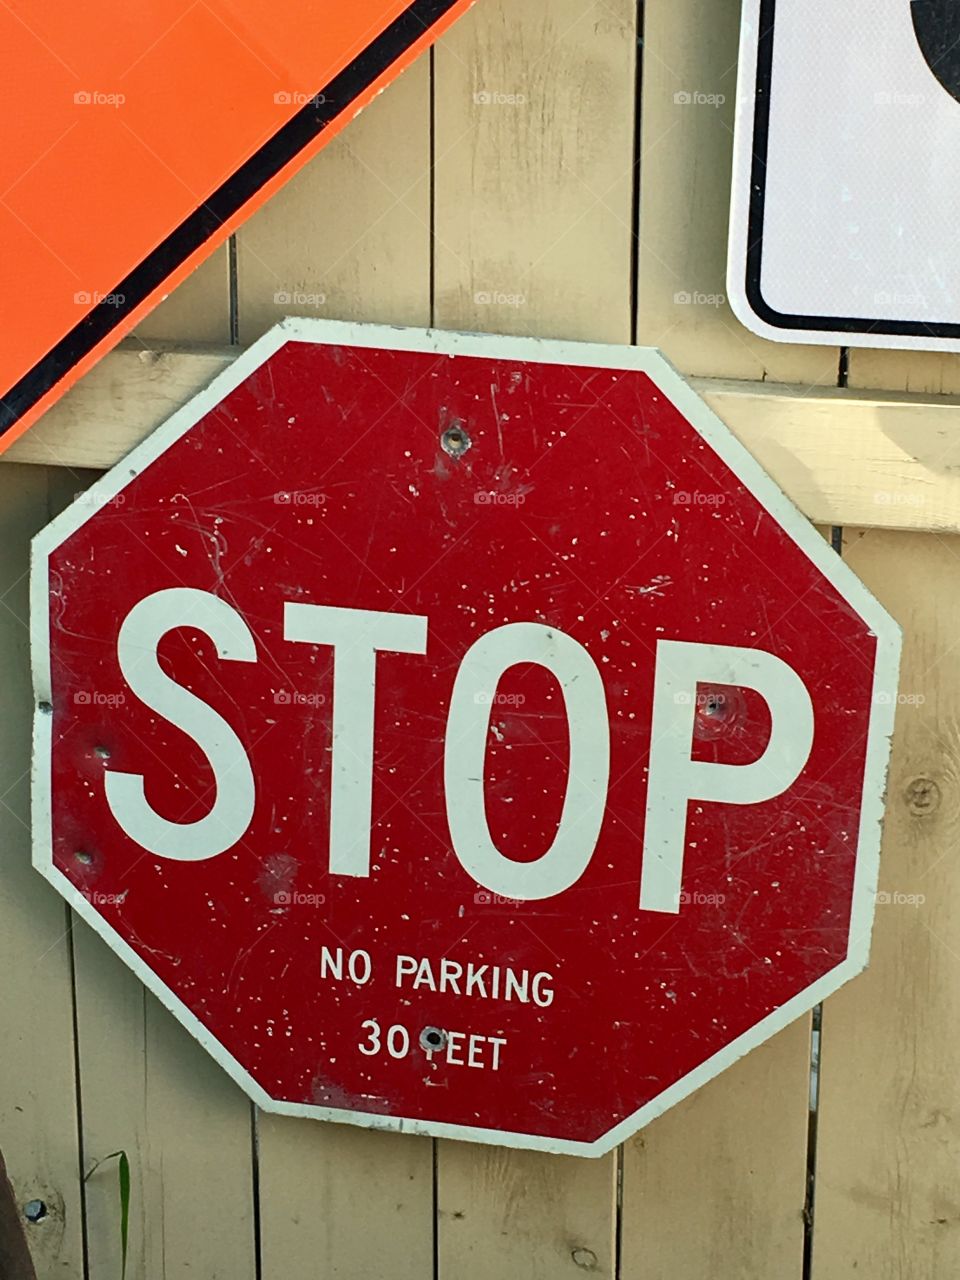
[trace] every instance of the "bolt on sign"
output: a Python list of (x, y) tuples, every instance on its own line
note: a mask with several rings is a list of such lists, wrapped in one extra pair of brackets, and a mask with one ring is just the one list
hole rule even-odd
[(265, 1110), (584, 1155), (603, 1152), (825, 997), (865, 965), (875, 896), (882, 798), (896, 687), (900, 633), (882, 608), (668, 363), (654, 351), (289, 320), (264, 337), (36, 538), (32, 572), (36, 700), (35, 865)]
[(728, 290), (736, 315), (755, 333), (780, 341), (960, 351), (960, 243), (956, 234), (960, 181), (960, 5), (950, 0), (746, 0), (743, 17)]
[(7, 55), (0, 97), (0, 313), (6, 320), (0, 356), (0, 452), (40, 414), (460, 15), (473, 0), (210, 0), (172, 12), (167, 5), (94, 0), (75, 6), (41, 0), (13, 0), (0, 6), (0, 42)]

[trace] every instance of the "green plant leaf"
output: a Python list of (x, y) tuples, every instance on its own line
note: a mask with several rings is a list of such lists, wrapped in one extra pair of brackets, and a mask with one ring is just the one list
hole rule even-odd
[(112, 1159), (118, 1159), (118, 1170), (120, 1210), (121, 1261), (121, 1280), (126, 1280), (130, 1199), (131, 1189), (130, 1167), (127, 1153), (123, 1150), (119, 1150), (101, 1158), (94, 1163), (83, 1178), (85, 1184), (97, 1169), (103, 1164)]
[(121, 1211), (121, 1249), (122, 1265), (121, 1280), (125, 1280), (127, 1263), (128, 1237), (130, 1197), (130, 1168), (128, 1158), (125, 1151), (120, 1151), (119, 1156), (119, 1187)]

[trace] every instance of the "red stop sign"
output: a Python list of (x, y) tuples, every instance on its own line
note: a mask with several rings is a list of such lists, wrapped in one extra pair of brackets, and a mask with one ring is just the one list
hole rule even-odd
[(881, 801), (896, 685), (898, 630), (870, 595), (665, 361), (654, 352), (292, 321), (273, 331), (38, 537), (34, 559), (37, 866), (265, 1109), (589, 1155), (604, 1151), (839, 986), (865, 964), (875, 894)]

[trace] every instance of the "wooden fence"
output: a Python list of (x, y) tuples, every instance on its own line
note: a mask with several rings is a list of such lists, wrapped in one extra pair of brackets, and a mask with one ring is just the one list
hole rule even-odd
[[(127, 1151), (132, 1167), (129, 1280), (502, 1280), (558, 1280), (583, 1274), (627, 1280), (953, 1280), (960, 1275), (960, 852), (956, 839), (960, 817), (960, 496), (955, 492), (960, 408), (942, 396), (960, 391), (960, 359), (773, 345), (749, 336), (722, 302), (739, 12), (738, 0), (481, 0), (465, 19), (149, 318), (125, 354), (109, 357), (0, 467), (0, 1135), (19, 1202), (42, 1201), (47, 1212), (27, 1229), (40, 1276), (120, 1280), (120, 1214), (115, 1160), (81, 1176), (109, 1152)], [(256, 1114), (237, 1088), (29, 867), (27, 540), (107, 463), (202, 380), (203, 355), (156, 358), (154, 343), (245, 345), (289, 312), (323, 316), (660, 346), (683, 371), (704, 379), (714, 402), (814, 519), (843, 526), (843, 554), (906, 629), (905, 666), (890, 786), (874, 956), (869, 971), (825, 1005), (815, 1126), (810, 1126), (811, 1022), (803, 1019), (609, 1156), (591, 1161), (391, 1135)], [(719, 107), (676, 98), (694, 91), (726, 98)]]

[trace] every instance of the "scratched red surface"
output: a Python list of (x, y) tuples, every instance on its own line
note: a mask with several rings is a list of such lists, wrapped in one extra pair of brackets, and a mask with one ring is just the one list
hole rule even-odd
[[(640, 374), (290, 343), (66, 542), (51, 558), (55, 864), (272, 1097), (293, 1102), (592, 1142), (835, 965), (846, 950), (875, 646), (867, 627), (646, 377)], [(442, 771), (445, 718), (459, 661), (470, 644), (491, 627), (532, 620), (565, 630), (591, 653), (604, 679), (611, 726), (610, 795), (596, 853), (578, 884), (553, 899), (515, 904), (491, 901), (455, 858), (446, 824)], [(807, 767), (786, 795), (754, 806), (691, 804), (680, 914), (638, 910), (655, 642), (659, 637), (767, 649), (793, 666), (813, 694), (817, 731)], [(258, 664), (219, 661), (210, 639), (186, 628), (169, 633), (159, 650), (166, 671), (218, 710), (245, 743), (258, 785), (254, 820), (238, 845), (206, 863), (178, 863), (146, 853), (121, 832), (103, 798), (105, 768), (145, 774), (148, 801), (170, 821), (196, 820), (213, 800), (213, 773), (198, 746), (127, 691), (116, 660), (116, 632), (130, 608), (148, 594), (175, 585), (215, 592), (240, 612), (257, 638)], [(378, 656), (371, 878), (354, 880), (327, 874), (332, 650), (283, 640), (285, 600), (428, 615), (427, 656)], [(566, 783), (568, 733), (559, 688), (543, 669), (524, 665), (506, 673), (491, 717), (486, 776), (487, 819), (502, 852), (520, 861), (542, 856), (557, 829)], [(550, 1007), (395, 986), (396, 955), (550, 973)], [(763, 754), (770, 718), (759, 695), (729, 690), (717, 713), (705, 698), (693, 747), (699, 758), (745, 763)], [(428, 1058), (416, 1042), (426, 1026), (503, 1039), (498, 1065), (471, 1069)], [(368, 950), (374, 975), (364, 987), (320, 977), (321, 947)], [(404, 1059), (360, 1054), (365, 1019), (408, 1027), (414, 1045)], [(459, 460), (440, 448), (441, 431), (461, 420), (473, 445)]]

